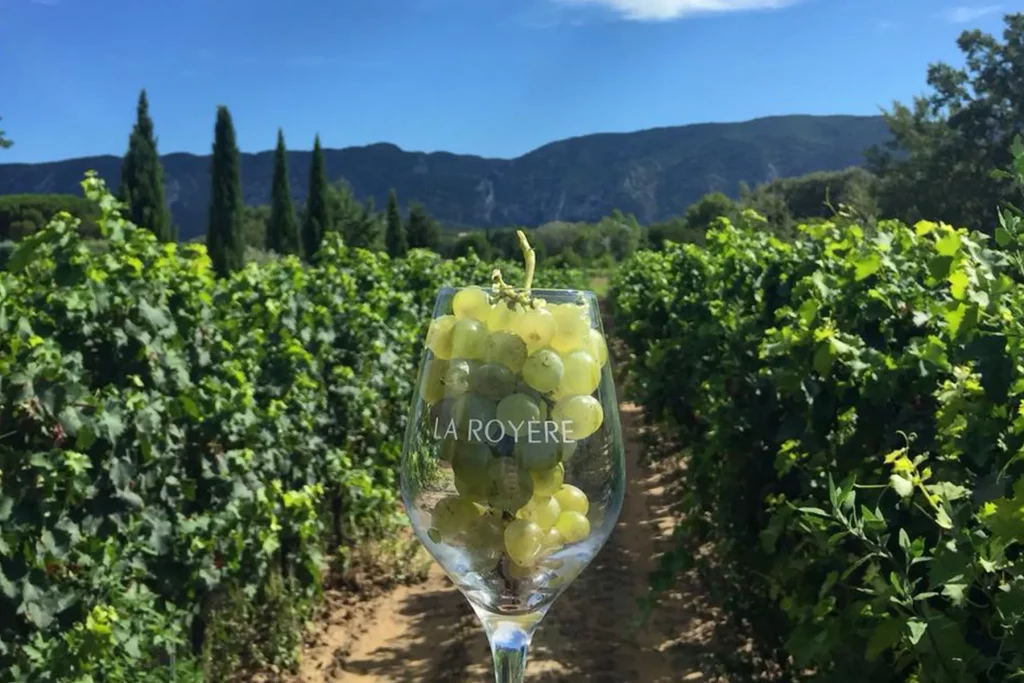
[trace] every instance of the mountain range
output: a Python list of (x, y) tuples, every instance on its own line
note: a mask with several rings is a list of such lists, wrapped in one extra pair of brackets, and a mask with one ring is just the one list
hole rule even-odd
[[(778, 178), (863, 165), (865, 149), (888, 140), (890, 131), (882, 117), (793, 115), (761, 118), (744, 122), (696, 124), (632, 132), (591, 134), (550, 143), (512, 160), (437, 152), (410, 152), (388, 143), (324, 151), (330, 180), (346, 180), (360, 200), (373, 196), (381, 208), (394, 187), (402, 203), (418, 200), (447, 227), (535, 226), (551, 221), (596, 221), (616, 208), (635, 215), (641, 223), (660, 221), (679, 214), (706, 192), (721, 191), (736, 197), (741, 181), (752, 185)], [(121, 158), (110, 155), (41, 163), (0, 164), (0, 194), (33, 193), (80, 193), (79, 184), (87, 170), (95, 170), (115, 189), (119, 182)], [(207, 217), (210, 157), (176, 152), (163, 156), (168, 200), (183, 241), (204, 234)], [(273, 151), (242, 154), (243, 195), (248, 205), (270, 202)], [(289, 152), (291, 185), (297, 203), (303, 203), (307, 192), (310, 151)]]

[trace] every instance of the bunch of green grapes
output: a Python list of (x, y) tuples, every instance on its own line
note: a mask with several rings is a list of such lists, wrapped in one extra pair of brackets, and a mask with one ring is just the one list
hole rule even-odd
[(446, 497), (432, 509), (432, 540), (465, 547), (482, 570), (506, 557), (520, 570), (527, 570), (563, 546), (583, 541), (590, 535), (589, 500), (582, 490), (565, 482), (564, 460), (571, 456), (579, 442), (595, 434), (605, 421), (602, 406), (595, 396), (608, 355), (605, 337), (591, 326), (589, 306), (575, 303), (553, 304), (534, 298), (491, 296), (483, 288), (471, 287), (460, 290), (453, 299), (453, 313), (432, 320), (425, 343), (431, 352), (421, 389), (430, 410), (433, 435), (441, 440), (440, 457), (451, 464), (457, 494)]

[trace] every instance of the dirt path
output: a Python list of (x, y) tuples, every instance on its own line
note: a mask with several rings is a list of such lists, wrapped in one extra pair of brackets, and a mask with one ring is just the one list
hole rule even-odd
[[(660, 683), (723, 680), (713, 674), (707, 655), (717, 646), (717, 617), (703, 602), (695, 580), (686, 578), (642, 629), (631, 628), (637, 614), (636, 599), (644, 594), (649, 574), (673, 527), (669, 502), (680, 494), (671, 490), (675, 478), (655, 473), (640, 464), (643, 447), (641, 412), (637, 406), (627, 403), (620, 405), (627, 460), (627, 492), (618, 525), (597, 558), (554, 604), (534, 638), (528, 669), (530, 683)], [(464, 599), (435, 564), (424, 584), (400, 588), (363, 604), (333, 607), (331, 620), (305, 653), (303, 666), (294, 683), (405, 683), (491, 681), (490, 653), (481, 627)]]

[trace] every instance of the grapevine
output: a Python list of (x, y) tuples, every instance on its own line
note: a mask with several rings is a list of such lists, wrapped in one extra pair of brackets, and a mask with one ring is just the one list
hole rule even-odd
[(1024, 300), (1018, 262), (1020, 221), (1007, 210), (995, 244), (986, 236), (925, 220), (913, 226), (885, 220), (870, 234), (847, 215), (800, 226), (797, 239), (784, 243), (764, 231), (761, 218), (749, 214), (708, 231), (707, 246), (669, 245), (663, 253), (640, 252), (617, 272), (610, 292), (618, 330), (633, 354), (629, 364), (631, 392), (686, 447), (688, 486), (678, 547), (664, 557), (653, 584), (662, 590), (676, 574), (700, 563), (698, 549), (711, 542), (718, 557), (710, 590), (750, 627), (759, 651), (801, 680), (945, 683), (952, 680), (1008, 680), (1024, 672), (1020, 634), (1024, 595), (1022, 503), (1024, 499), (1024, 424), (1019, 415), (1024, 389), (1021, 365)]

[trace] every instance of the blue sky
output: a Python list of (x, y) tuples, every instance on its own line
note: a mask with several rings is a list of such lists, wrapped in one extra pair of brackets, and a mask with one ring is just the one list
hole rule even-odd
[(603, 0), (0, 0), (0, 125), (17, 144), (0, 155), (0, 162), (40, 161), (125, 151), (139, 88), (148, 88), (161, 152), (209, 153), (217, 104), (230, 106), (243, 152), (272, 148), (278, 126), (283, 126), (290, 148), (309, 148), (317, 131), (328, 148), (388, 141), (407, 149), (513, 157), (552, 140), (595, 132), (622, 131), (706, 121), (732, 121), (785, 113), (870, 113), (925, 91), (926, 66), (933, 61), (961, 62), (954, 39), (967, 27), (1000, 33), (1005, 7), (981, 0)]

